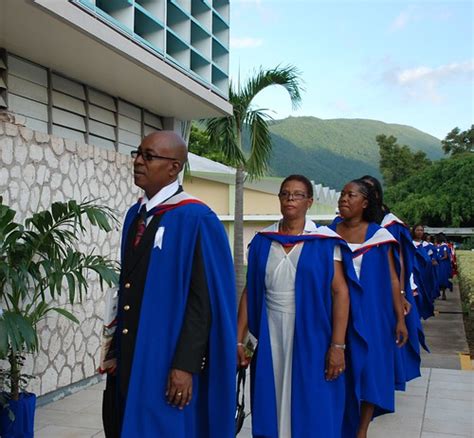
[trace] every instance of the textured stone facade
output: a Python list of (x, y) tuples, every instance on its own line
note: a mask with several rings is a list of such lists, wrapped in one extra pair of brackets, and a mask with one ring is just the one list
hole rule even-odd
[[(17, 211), (16, 221), (20, 221), (34, 212), (48, 208), (52, 202), (74, 199), (78, 201), (94, 199), (114, 210), (119, 222), (113, 231), (107, 234), (93, 228), (84, 235), (79, 245), (81, 251), (89, 252), (96, 247), (96, 252), (118, 260), (121, 222), (128, 207), (137, 200), (140, 192), (133, 184), (131, 158), (119, 153), (34, 131), (24, 126), (24, 118), (2, 112), (0, 116), (0, 195), (4, 197), (4, 202)], [(91, 275), (89, 292), (79, 304), (64, 306), (79, 318), (80, 324), (75, 324), (62, 317), (50, 316), (39, 325), (40, 348), (38, 353), (27, 361), (24, 371), (38, 377), (32, 380), (28, 389), (39, 396), (94, 375), (98, 366), (101, 329), (104, 304), (103, 295), (96, 277)], [(59, 302), (64, 305), (67, 298), (61, 297)]]

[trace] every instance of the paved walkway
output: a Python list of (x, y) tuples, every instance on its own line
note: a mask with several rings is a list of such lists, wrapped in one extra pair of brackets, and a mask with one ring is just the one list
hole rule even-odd
[(447, 301), (439, 300), (435, 301), (435, 316), (423, 322), (423, 326), (425, 334), (426, 342), (430, 349), (430, 353), (423, 352), (422, 357), (423, 366), (433, 368), (461, 369), (461, 364), (460, 355), (469, 354), (469, 348), (466, 339), (464, 327), (459, 288), (455, 285), (452, 293), (447, 292)]
[[(439, 313), (436, 317), (424, 322), (425, 334), (432, 353), (422, 355), (422, 377), (408, 384), (407, 392), (396, 394), (396, 414), (385, 415), (375, 420), (370, 427), (369, 438), (454, 438), (465, 437), (474, 438), (474, 372), (461, 370), (459, 354), (468, 352), (460, 310), (459, 292), (456, 287), (454, 293), (448, 295), (448, 301), (436, 301), (436, 309)], [(91, 438), (103, 437), (101, 417), (101, 403), (103, 382), (38, 409), (36, 415), (35, 438)], [(251, 418), (248, 417), (238, 438), (251, 438), (250, 426)], [(311, 438), (311, 433), (306, 436), (294, 438)]]

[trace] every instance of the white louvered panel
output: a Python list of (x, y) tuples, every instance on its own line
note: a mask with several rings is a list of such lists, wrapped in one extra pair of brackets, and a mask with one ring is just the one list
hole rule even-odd
[(106, 94), (91, 88), (89, 88), (89, 102), (98, 106), (114, 112), (116, 111), (116, 106), (114, 98)]
[(65, 111), (53, 107), (52, 114), (52, 120), (55, 125), (59, 125), (70, 128), (80, 131), (84, 132), (86, 130), (84, 117)]
[(145, 111), (144, 116), (144, 123), (159, 130), (163, 129), (161, 118), (147, 111)]
[(81, 132), (61, 126), (53, 125), (52, 130), (53, 135), (60, 137), (66, 138), (73, 139), (82, 143), (84, 143), (85, 139), (84, 134)]
[(92, 119), (114, 126), (116, 126), (116, 121), (115, 114), (112, 112), (94, 105), (90, 104), (89, 107), (89, 117)]
[(121, 100), (119, 100), (118, 105), (119, 107), (118, 112), (123, 115), (138, 121), (142, 120), (141, 119), (141, 109), (135, 106)]
[(144, 135), (146, 136), (157, 131), (157, 129), (153, 127), (146, 125), (144, 125)]
[(10, 93), (8, 97), (9, 103), (9, 108), (12, 112), (31, 117), (42, 121), (47, 122), (48, 118), (48, 109), (47, 105), (27, 99), (23, 97)]
[(61, 108), (70, 112), (84, 116), (86, 115), (85, 103), (79, 99), (70, 96), (57, 91), (52, 91), (52, 102), (54, 107)]
[(34, 130), (47, 133), (48, 131), (48, 123), (46, 122), (35, 119), (34, 118), (26, 117), (26, 121), (25, 126), (26, 126), (31, 129)]
[(3, 51), (0, 50), (0, 108), (6, 108), (7, 106), (7, 91), (6, 80), (7, 74), (6, 69), (6, 65), (3, 58)]
[(89, 132), (100, 137), (108, 139), (112, 141), (115, 141), (115, 128), (109, 125), (94, 121), (95, 120), (90, 120), (89, 123)]
[(134, 150), (138, 147), (134, 146), (130, 146), (125, 144), (119, 143), (118, 146), (118, 152), (119, 152), (128, 156), (130, 156), (130, 152)]
[(122, 143), (132, 146), (133, 148), (137, 148), (141, 142), (141, 136), (136, 134), (131, 133), (127, 131), (120, 129), (119, 130), (119, 142)]
[(9, 74), (22, 78), (40, 85), (46, 88), (48, 83), (47, 76), (47, 71), (46, 69), (19, 58), (12, 55), (8, 55), (8, 66)]
[(89, 143), (100, 147), (101, 148), (109, 150), (115, 150), (115, 143), (112, 141), (99, 137), (93, 135), (89, 135)]
[(52, 86), (54, 90), (60, 91), (64, 93), (82, 100), (85, 100), (85, 93), (84, 86), (78, 83), (55, 74), (52, 74)]
[(10, 74), (8, 76), (8, 86), (9, 92), (39, 102), (46, 104), (48, 103), (48, 92), (47, 87), (38, 84)]
[(119, 114), (118, 119), (118, 125), (120, 129), (126, 130), (132, 133), (139, 135), (141, 134), (141, 124), (140, 122), (130, 118), (124, 116)]

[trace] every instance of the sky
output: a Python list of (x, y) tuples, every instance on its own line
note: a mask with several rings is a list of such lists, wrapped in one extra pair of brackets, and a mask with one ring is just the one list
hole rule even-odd
[(259, 67), (272, 68), (278, 65), (293, 65), (300, 70), (304, 89), (301, 106), (294, 111), (285, 89), (278, 87), (272, 87), (260, 93), (254, 101), (254, 107), (271, 109), (270, 115), (276, 119), (292, 116), (312, 116), (324, 119), (345, 118), (364, 118), (409, 125), (442, 139), (456, 126), (464, 130), (469, 128), (474, 121), (474, 1), (458, 1), (352, 0), (231, 0), (230, 32), (230, 73), (232, 82), (243, 82)]

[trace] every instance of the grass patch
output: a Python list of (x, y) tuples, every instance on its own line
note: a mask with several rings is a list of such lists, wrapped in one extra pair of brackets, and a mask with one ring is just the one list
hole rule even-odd
[(471, 358), (474, 358), (474, 251), (460, 250), (456, 252), (458, 265), (458, 276), (464, 315), (464, 322), (467, 339), (469, 346)]

